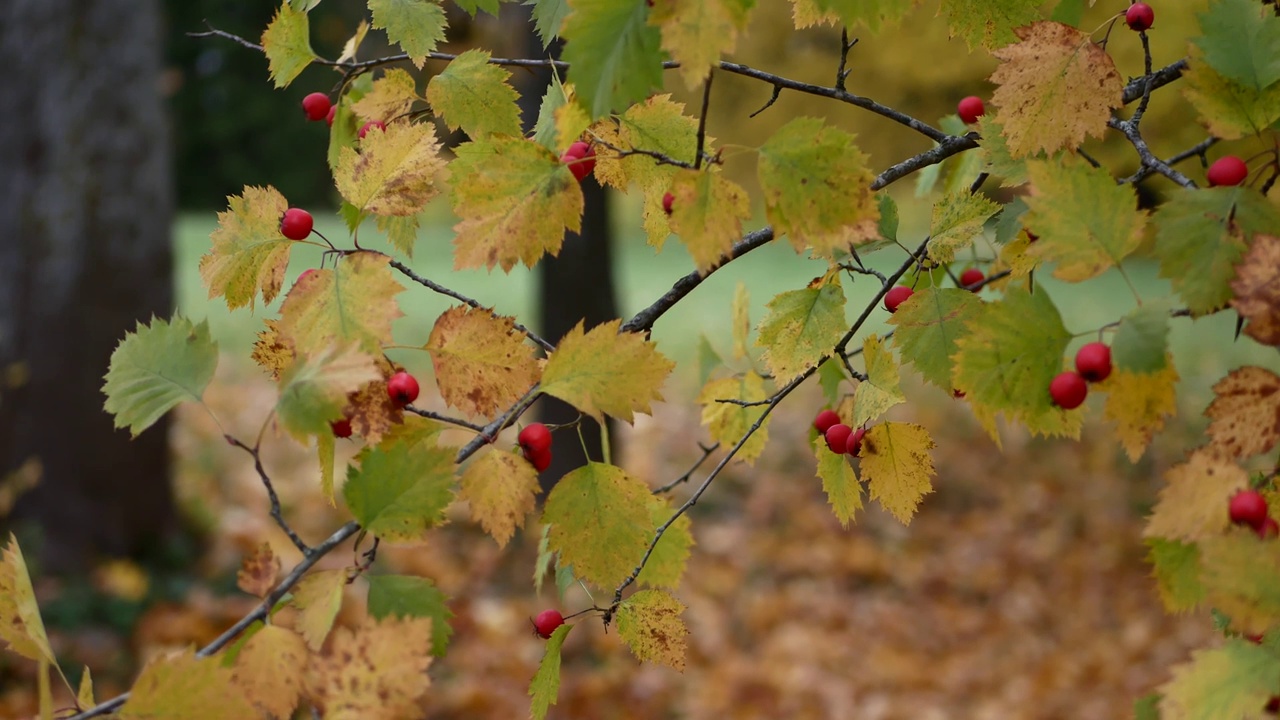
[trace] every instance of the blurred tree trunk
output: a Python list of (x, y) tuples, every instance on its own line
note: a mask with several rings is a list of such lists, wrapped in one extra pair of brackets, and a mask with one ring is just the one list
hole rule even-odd
[(112, 350), (137, 321), (170, 314), (173, 304), (170, 241), (172, 214), (169, 135), (161, 94), (162, 18), (157, 0), (6, 0), (0, 7), (0, 61), (7, 74), (0, 96), (0, 343), (0, 479), (22, 466), (40, 469), (40, 485), (19, 499), (9, 520), (47, 571), (64, 573), (81, 569), (99, 555), (135, 555), (160, 548), (176, 525), (169, 479), (168, 424), (162, 421), (132, 442), (103, 409), (102, 381)]
[[(608, 198), (605, 190), (591, 176), (582, 181), (585, 205), (581, 234), (567, 233), (558, 257), (545, 257), (538, 265), (539, 331), (549, 342), (555, 343), (581, 321), (588, 328), (619, 317), (616, 298), (611, 250), (612, 240)], [(546, 492), (567, 472), (583, 465), (587, 459), (602, 461), (603, 455), (599, 425), (587, 417), (581, 427), (583, 441), (572, 429), (553, 434), (553, 463), (540, 477)], [(550, 70), (540, 69), (530, 73), (518, 72), (513, 75), (520, 97), (521, 112), (527, 129), (536, 121), (542, 97), (550, 83)], [(527, 6), (508, 5), (503, 7), (503, 19), (523, 37), (521, 57), (545, 57), (550, 53), (558, 57), (558, 49), (545, 50), (534, 29)], [(539, 420), (549, 424), (568, 423), (578, 418), (578, 411), (562, 401), (545, 395), (539, 402)]]

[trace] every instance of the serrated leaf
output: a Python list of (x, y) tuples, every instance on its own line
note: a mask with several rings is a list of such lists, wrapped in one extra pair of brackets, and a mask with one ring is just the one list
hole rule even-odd
[(662, 46), (680, 66), (680, 71), (688, 89), (696, 88), (719, 62), (721, 55), (734, 52), (740, 32), (745, 31), (754, 0), (665, 0), (654, 3), (647, 22), (660, 28)]
[(769, 312), (757, 328), (756, 346), (766, 349), (762, 359), (774, 376), (775, 382), (781, 384), (786, 383), (812, 366), (831, 351), (849, 328), (845, 315), (845, 299), (838, 275), (831, 275), (814, 281), (805, 289), (780, 293), (767, 303)]
[(388, 257), (372, 253), (358, 253), (341, 258), (333, 270), (325, 269), (317, 270), (299, 281), (290, 291), (281, 307), (277, 332), (282, 341), (302, 352), (355, 342), (368, 353), (380, 352), (382, 344), (391, 342), (391, 322), (402, 315), (395, 298), (404, 289), (391, 273)]
[[(628, 108), (624, 113), (612, 120), (604, 120), (597, 124), (595, 132), (603, 141), (623, 152), (643, 150), (686, 162), (693, 162), (697, 144), (697, 119), (684, 114), (685, 104), (672, 101), (670, 95), (664, 94), (649, 98)], [(612, 152), (599, 151), (595, 175), (600, 182), (625, 191), (630, 183), (635, 183), (648, 190), (654, 190), (660, 203), (661, 194), (668, 190), (671, 181), (679, 167), (658, 162), (652, 157), (640, 153), (621, 156)]]
[(954, 356), (958, 348), (957, 341), (967, 332), (966, 324), (982, 311), (983, 303), (975, 293), (957, 288), (931, 288), (920, 289), (889, 318), (889, 323), (895, 327), (894, 344), (899, 350), (904, 361), (910, 362), (926, 381), (948, 391), (953, 389)]
[[(751, 370), (742, 375), (712, 380), (706, 383), (695, 401), (702, 406), (701, 423), (707, 427), (712, 439), (728, 447), (735, 446), (763, 413), (765, 405), (746, 406), (718, 401), (730, 399), (745, 402), (756, 402), (764, 400), (767, 396), (763, 379)], [(753, 466), (767, 443), (770, 418), (766, 417), (760, 427), (743, 445), (735, 457)]]
[(1143, 536), (1195, 542), (1222, 534), (1229, 527), (1228, 505), (1231, 497), (1248, 486), (1248, 473), (1214, 448), (1201, 448), (1190, 455), (1187, 461), (1168, 470), (1164, 476), (1167, 484), (1161, 490)]
[(1194, 609), (1204, 600), (1205, 590), (1200, 578), (1199, 550), (1196, 544), (1156, 537), (1146, 539), (1146, 543), (1150, 549), (1148, 557), (1153, 566), (1153, 571), (1162, 601), (1169, 612), (1178, 613)]
[(0, 638), (10, 650), (29, 659), (56, 664), (56, 659), (50, 645), (41, 617), (25, 560), (15, 537), (11, 532), (8, 543), (0, 553)]
[(269, 624), (248, 640), (237, 655), (232, 680), (245, 699), (273, 717), (284, 719), (290, 719), (303, 691), (303, 678), (310, 654), (303, 638), (288, 629)]
[[(333, 122), (330, 128), (329, 142), (326, 155), (326, 162), (331, 171), (336, 168), (341, 157), (343, 149), (353, 147), (358, 141), (357, 119), (351, 106), (372, 89), (372, 75), (367, 73), (359, 76), (350, 82), (346, 93), (336, 101)], [(349, 203), (344, 203), (341, 210), (349, 231), (354, 232), (360, 221), (359, 212), (351, 207), (352, 216), (347, 213)]]
[(1196, 110), (1201, 121), (1213, 135), (1230, 140), (1260, 134), (1280, 117), (1280, 85), (1273, 85), (1261, 90), (1243, 86), (1219, 74), (1200, 57), (1193, 56), (1182, 76), (1184, 96)]
[(133, 685), (127, 702), (120, 710), (120, 720), (154, 720), (158, 718), (182, 718), (186, 720), (241, 720), (256, 715), (255, 710), (233, 683), (231, 669), (223, 667), (216, 658), (198, 659), (192, 647), (170, 656), (159, 655), (148, 662)]
[(1039, 238), (1026, 252), (1035, 259), (1056, 263), (1053, 276), (1071, 282), (1079, 282), (1093, 277), (1118, 264), (1142, 243), (1146, 214), (1137, 209), (1137, 197), (1132, 185), (1119, 185), (1105, 168), (1095, 168), (1080, 159), (1064, 159), (1057, 161), (1029, 161), (1027, 165), (1032, 184), (1032, 195), (1025, 199), (1030, 209), (1023, 221)]
[[(1244, 633), (1261, 634), (1271, 629), (1280, 617), (1280, 544), (1271, 539), (1260, 539), (1252, 529), (1239, 528), (1232, 532), (1200, 541), (1202, 577), (1206, 591), (1206, 603), (1231, 617), (1233, 627)], [(1280, 667), (1276, 667), (1278, 672), (1273, 682), (1280, 683)]]
[(817, 462), (817, 477), (821, 479), (823, 488), (833, 511), (843, 527), (847, 528), (857, 512), (863, 508), (862, 491), (858, 476), (850, 464), (846, 455), (832, 452), (827, 446), (824, 438), (818, 434), (812, 443)]
[(685, 607), (680, 601), (664, 590), (651, 589), (637, 592), (619, 606), (616, 616), (619, 635), (639, 660), (664, 664), (680, 671), (685, 667), (687, 629), (681, 617)]
[(1235, 297), (1230, 301), (1241, 317), (1248, 321), (1243, 333), (1264, 345), (1280, 345), (1280, 237), (1258, 234), (1254, 239), (1250, 248), (1236, 268), (1236, 277), (1230, 284)]
[(482, 10), (496, 17), (500, 10), (500, 2), (506, 2), (511, 0), (454, 0), (459, 7), (470, 15), (475, 16)]
[(559, 564), (572, 566), (576, 575), (600, 587), (612, 587), (626, 578), (639, 562), (652, 536), (650, 510), (651, 494), (647, 486), (618, 467), (601, 463), (590, 462), (560, 478), (547, 498), (543, 518), (543, 523), (550, 523), (549, 548), (559, 554)]
[(817, 257), (831, 257), (836, 250), (846, 250), (852, 245), (878, 238), (879, 205), (871, 188), (872, 174), (867, 168), (868, 158), (854, 143), (854, 136), (842, 130), (825, 125), (821, 119), (801, 117), (793, 120), (774, 133), (759, 151), (758, 178), (764, 195), (766, 215), (779, 235), (787, 235), (798, 251), (809, 247)]
[(401, 217), (381, 215), (375, 216), (377, 230), (381, 233), (385, 234), (389, 243), (408, 257), (412, 258), (422, 214), (415, 214)]
[(280, 396), (276, 406), (276, 413), (284, 428), (300, 441), (311, 435), (321, 435), (330, 432), (330, 422), (341, 419), (348, 394), (357, 391), (363, 384), (380, 378), (375, 359), (353, 345), (340, 350), (332, 347), (294, 363), (282, 373), (280, 380)]
[(262, 50), (268, 61), (270, 75), (276, 88), (285, 88), (317, 57), (309, 43), (309, 21), (306, 13), (295, 9), (286, 1), (281, 6), (261, 37)]
[[(366, 20), (361, 20), (358, 25), (356, 30), (343, 46), (343, 51), (335, 62), (342, 63), (355, 60), (358, 51), (370, 28), (370, 23)], [(319, 5), (319, 0), (315, 0), (315, 4)]]
[(1142, 373), (1156, 372), (1165, 368), (1168, 360), (1169, 306), (1167, 301), (1150, 301), (1137, 307), (1124, 317), (1111, 345), (1111, 356), (1116, 369)]
[(295, 626), (312, 650), (319, 651), (328, 636), (343, 600), (343, 591), (347, 584), (347, 571), (339, 569), (333, 570), (314, 571), (304, 576), (294, 589), (292, 603), (299, 610)]
[(860, 454), (862, 475), (868, 483), (871, 499), (878, 500), (885, 509), (905, 524), (909, 523), (921, 499), (933, 490), (930, 478), (935, 472), (929, 452), (935, 445), (926, 428), (911, 423), (887, 422), (871, 427), (864, 436)]
[(819, 9), (818, 0), (792, 0), (793, 6), (792, 10), (794, 25), (797, 30), (820, 25), (836, 25), (840, 20), (834, 11)]
[(457, 56), (444, 70), (428, 82), (426, 96), (433, 110), (444, 119), (451, 130), (463, 129), (471, 139), (493, 132), (519, 137), (522, 133), (519, 109), (516, 104), (519, 96), (509, 83), (511, 73), (504, 68), (488, 63), (492, 53), (477, 49), (467, 51)]
[(1001, 207), (983, 196), (965, 191), (945, 196), (933, 205), (928, 248), (929, 258), (938, 263), (947, 264), (954, 260), (956, 252), (970, 245), (974, 239), (982, 234), (985, 224)]
[(237, 573), (237, 587), (247, 593), (264, 598), (274, 588), (276, 580), (281, 568), (281, 563), (279, 557), (275, 555), (269, 542), (264, 541), (242, 560), (241, 567)]
[[(879, 31), (882, 26), (896, 22), (908, 12), (914, 4), (914, 0), (796, 0), (794, 10), (797, 30), (805, 26), (801, 24), (802, 19), (807, 21), (815, 14), (821, 14), (820, 17), (830, 17), (832, 23), (839, 22), (849, 27), (859, 24), (864, 25), (874, 33)], [(811, 5), (812, 9), (807, 7), (802, 9), (802, 5)]]
[(572, 101), (572, 84), (562, 84), (558, 74), (552, 73), (552, 81), (544, 93), (539, 106), (538, 115), (534, 125), (532, 141), (546, 148), (559, 156), (571, 143), (573, 139), (559, 137), (559, 133), (556, 121), (558, 111)]
[(513, 453), (488, 448), (470, 464), (460, 478), (459, 498), (469, 502), (471, 518), (496, 540), (500, 547), (505, 547), (517, 527), (523, 527), (525, 519), (536, 506), (536, 495), (540, 490), (537, 471), (529, 461)]
[(1107, 393), (1104, 417), (1116, 423), (1115, 432), (1131, 461), (1135, 462), (1142, 456), (1154, 433), (1163, 429), (1166, 418), (1177, 413), (1176, 386), (1179, 376), (1170, 356), (1164, 369), (1148, 373), (1115, 368), (1105, 381), (1096, 385), (1096, 390)]
[(522, 138), (493, 136), (461, 145), (456, 149), (457, 157), (450, 166), (454, 211), (461, 220), (455, 227), (455, 269), (501, 266), (505, 273), (520, 261), (530, 268), (545, 254), (558, 255), (566, 229), (576, 232), (580, 231), (584, 197), (579, 185), (566, 165), (545, 148)]
[(970, 50), (979, 45), (988, 48), (996, 48), (1012, 42), (1016, 39), (1015, 28), (1031, 23), (1039, 17), (1038, 8), (1041, 3), (1037, 0), (943, 0), (941, 12), (947, 14), (950, 37), (963, 36)]
[(399, 368), (391, 364), (383, 354), (375, 358), (378, 370), (374, 379), (360, 386), (358, 390), (347, 395), (347, 401), (341, 413), (350, 423), (353, 433), (362, 437), (366, 445), (375, 445), (380, 443), (384, 435), (403, 423), (406, 417), (405, 408), (392, 399), (388, 390), (388, 380)]
[(436, 657), (443, 657), (453, 631), (448, 621), (455, 616), (447, 606), (447, 597), (428, 578), (413, 576), (389, 575), (368, 575), (367, 579), (369, 584), (368, 613), (379, 621), (390, 616), (396, 617), (431, 618), (431, 654)]
[(709, 165), (701, 170), (681, 170), (674, 176), (670, 190), (673, 198), (670, 228), (678, 235), (692, 257), (699, 272), (705, 274), (720, 264), (742, 234), (742, 222), (750, 217), (750, 207), (746, 191)]
[(1262, 647), (1237, 639), (1229, 639), (1222, 648), (1194, 650), (1191, 661), (1174, 666), (1171, 679), (1157, 689), (1163, 696), (1159, 703), (1161, 720), (1217, 720), (1225, 718), (1257, 717), (1272, 695), (1280, 691), (1280, 659)]
[(1280, 233), (1280, 210), (1255, 190), (1243, 187), (1219, 187), (1202, 189), (1177, 189), (1170, 192), (1154, 216), (1157, 232), (1153, 253), (1160, 263), (1160, 276), (1171, 280), (1173, 287), (1195, 316), (1200, 316), (1224, 307), (1232, 297), (1230, 282), (1235, 278), (1235, 267), (1247, 249), (1246, 240), (1257, 232)]
[(385, 71), (383, 76), (373, 81), (371, 89), (360, 98), (351, 104), (351, 109), (361, 121), (378, 121), (390, 126), (393, 120), (399, 120), (410, 111), (413, 105), (418, 99), (415, 79), (405, 70), (398, 68), (392, 68)]
[[(674, 589), (679, 586), (694, 542), (690, 528), (691, 522), (686, 512), (676, 519), (667, 529), (657, 544), (637, 579), (637, 584)], [(669, 521), (675, 511), (669, 502), (658, 496), (651, 495), (650, 516), (652, 527), (651, 536), (656, 533), (657, 528)]]
[(663, 87), (661, 39), (658, 29), (647, 24), (649, 10), (646, 3), (639, 0), (572, 0), (570, 13), (563, 22), (562, 35), (566, 41), (562, 58), (573, 68), (571, 78), (593, 119), (601, 117), (616, 109), (626, 108), (650, 95), (651, 91)]
[(842, 397), (841, 386), (842, 382), (847, 379), (844, 370), (839, 362), (826, 362), (818, 368), (819, 383), (824, 397), (828, 405), (836, 405)]
[(996, 121), (994, 114), (989, 113), (978, 118), (978, 131), (982, 137), (982, 143), (978, 151), (982, 157), (982, 170), (1001, 179), (1001, 187), (1012, 187), (1024, 184), (1027, 180), (1026, 160), (1030, 158), (1043, 158), (1047, 155), (1042, 152), (1034, 153), (1027, 157), (1014, 157), (1010, 152), (1003, 126)]
[(314, 659), (308, 677), (308, 692), (325, 718), (396, 718), (400, 720), (414, 720), (425, 717), (426, 708), (421, 699), (431, 685), (428, 670), (432, 658), (429, 652), (433, 621), (427, 618), (403, 618), (389, 617), (378, 620), (368, 617), (356, 628), (337, 628), (328, 652)]
[(209, 290), (209, 299), (224, 296), (229, 309), (247, 306), (253, 309), (259, 290), (264, 303), (270, 303), (281, 289), (293, 242), (281, 235), (280, 222), (288, 206), (287, 200), (273, 187), (262, 188), (246, 186), (242, 195), (228, 197), (229, 210), (218, 213), (219, 227), (211, 234), (212, 248), (200, 259), (199, 270), (202, 279)]
[(526, 0), (525, 5), (533, 5), (532, 16), (536, 31), (542, 41), (543, 47), (548, 47), (555, 38), (559, 36), (561, 27), (571, 8), (568, 0)]
[(438, 43), (444, 40), (447, 20), (443, 7), (432, 0), (369, 0), (368, 5), (372, 14), (373, 28), (385, 30), (389, 41), (399, 44), (417, 68), (422, 68), (428, 55), (436, 50)]
[(899, 367), (892, 353), (884, 347), (883, 341), (873, 333), (864, 340), (863, 349), (863, 357), (868, 378), (857, 385), (854, 398), (854, 414), (852, 426), (856, 427), (864, 425), (906, 399), (901, 389)]
[[(1012, 158), (1026, 157), (1039, 151), (1051, 152), (1078, 147), (1089, 136), (1102, 136), (1112, 111), (1122, 106), (1123, 83), (1110, 55), (1094, 43), (1088, 34), (1064, 24), (1048, 21), (1038, 21), (1014, 31), (1020, 42), (992, 52), (1002, 63), (989, 79), (997, 86), (991, 99), (996, 111), (994, 119), (1003, 127), (1005, 140)], [(1038, 0), (1016, 0), (1033, 11)], [(975, 0), (985, 5), (995, 5), (989, 0)]]
[(369, 132), (360, 142), (360, 149), (344, 148), (334, 172), (335, 183), (343, 198), (362, 211), (381, 215), (406, 216), (417, 214), (441, 190), (437, 182), (444, 173), (445, 161), (439, 156), (440, 145), (430, 124), (410, 122), (392, 122), (382, 131)]
[(632, 424), (635, 412), (650, 413), (653, 400), (662, 400), (661, 389), (675, 364), (656, 350), (655, 345), (636, 333), (618, 333), (621, 320), (614, 320), (595, 327), (585, 333), (581, 322), (566, 334), (551, 354), (543, 371), (542, 391), (565, 401), (597, 420), (602, 420), (605, 413)]
[(264, 323), (265, 329), (258, 332), (251, 357), (257, 365), (267, 372), (274, 381), (278, 381), (282, 371), (294, 362), (296, 354), (291, 346), (280, 338), (278, 330), (279, 321), (275, 319), (265, 319)]
[(1223, 450), (1229, 457), (1244, 458), (1270, 451), (1280, 439), (1280, 376), (1262, 367), (1246, 366), (1233, 371), (1213, 386), (1215, 398), (1204, 413), (1211, 420), (1207, 431), (1211, 439), (1211, 446)]
[(1275, 84), (1280, 78), (1280, 20), (1273, 11), (1249, 0), (1221, 0), (1210, 5), (1207, 11), (1198, 15), (1199, 23), (1204, 35), (1191, 40), (1204, 54), (1206, 62), (1224, 77), (1253, 90), (1260, 90)]
[(419, 542), (426, 530), (443, 522), (445, 510), (454, 497), (454, 452), (444, 448), (418, 445), (402, 440), (367, 449), (360, 456), (360, 466), (349, 468), (348, 479), (341, 490), (352, 514), (365, 530), (388, 542)]
[(207, 322), (194, 325), (184, 317), (175, 315), (171, 323), (155, 317), (149, 326), (139, 322), (134, 331), (127, 334), (112, 354), (102, 391), (106, 395), (105, 410), (114, 415), (115, 428), (129, 427), (134, 438), (149, 427), (168, 411), (183, 401), (202, 402), (203, 393), (214, 374), (218, 359), (217, 348), (211, 338)]
[(535, 720), (544, 720), (550, 705), (556, 704), (560, 682), (561, 650), (565, 639), (574, 626), (570, 624), (563, 624), (554, 630), (547, 641), (542, 660), (531, 682), (529, 692), (531, 699), (531, 717)]
[(437, 382), (442, 396), (446, 403), (471, 415), (489, 416), (514, 402), (538, 380), (540, 368), (532, 346), (525, 342), (525, 335), (515, 329), (513, 318), (493, 314), (491, 310), (456, 306), (439, 315), (425, 347), (431, 354)]
[(76, 703), (79, 708), (90, 708), (96, 705), (90, 668), (86, 665), (80, 680), (77, 694)]

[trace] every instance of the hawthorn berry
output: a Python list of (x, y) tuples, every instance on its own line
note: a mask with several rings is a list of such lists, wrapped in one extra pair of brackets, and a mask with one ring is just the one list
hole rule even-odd
[(352, 428), (349, 419), (344, 418), (330, 423), (333, 435), (338, 438), (349, 438), (352, 434)]
[(849, 426), (839, 423), (828, 428), (824, 434), (825, 441), (829, 449), (833, 452), (838, 454), (842, 454), (846, 452), (848, 440), (854, 432)]
[(565, 152), (561, 157), (561, 161), (567, 165), (577, 180), (581, 183), (593, 171), (595, 164), (595, 151), (588, 143), (581, 141), (575, 141)]
[(1039, 236), (1031, 231), (1024, 228), (1024, 230), (1028, 238), (1028, 242), (1032, 243), (1036, 242), (1039, 238)]
[(1248, 167), (1238, 156), (1229, 155), (1218, 159), (1208, 169), (1206, 176), (1210, 186), (1238, 186), (1248, 177)]
[(866, 433), (865, 428), (859, 427), (846, 439), (846, 454), (856, 456), (859, 454), (863, 439)]
[(958, 116), (967, 124), (977, 123), (977, 119), (985, 114), (985, 108), (983, 100), (977, 96), (968, 96), (959, 101), (957, 108)]
[(673, 210), (674, 197), (672, 193), (668, 191), (664, 195), (662, 201), (663, 210), (668, 217), (672, 214)]
[(1140, 2), (1130, 5), (1125, 14), (1125, 19), (1128, 26), (1134, 31), (1141, 32), (1146, 30), (1152, 27), (1154, 20), (1154, 12), (1151, 6), (1145, 3)]
[(953, 388), (952, 394), (954, 398), (958, 399), (962, 399), (966, 397), (966, 393), (964, 391), (957, 388)]
[(539, 613), (533, 621), (534, 628), (538, 636), (544, 639), (548, 639), (557, 628), (564, 624), (564, 619), (560, 612), (553, 610), (545, 610)]
[(1229, 502), (1229, 516), (1232, 523), (1252, 526), (1256, 530), (1260, 530), (1268, 519), (1268, 510), (1265, 498), (1257, 490), (1244, 490), (1233, 496)]
[(358, 130), (358, 137), (363, 140), (370, 129), (377, 129), (385, 132), (386, 128), (385, 124), (380, 121), (368, 121)]
[(835, 411), (828, 409), (824, 409), (817, 414), (814, 421), (813, 426), (818, 433), (824, 435), (830, 427), (840, 423), (840, 419)]
[(336, 106), (332, 106), (329, 110), (326, 117), (327, 126), (332, 127), (335, 115), (336, 115)]
[(298, 208), (290, 208), (285, 211), (280, 224), (280, 230), (283, 236), (291, 240), (300, 241), (309, 236), (313, 227), (313, 217), (308, 211)]
[(1080, 406), (1085, 400), (1088, 390), (1086, 381), (1081, 375), (1075, 372), (1062, 372), (1051, 381), (1049, 389), (1053, 403), (1061, 408), (1069, 410)]
[(984, 272), (977, 268), (967, 268), (961, 274), (959, 278), (960, 284), (962, 288), (970, 289), (975, 293), (980, 291), (982, 287), (970, 287), (982, 282), (985, 278)]
[(884, 297), (884, 307), (891, 313), (895, 313), (899, 306), (914, 294), (913, 290), (909, 287), (905, 286), (896, 286), (889, 290)]
[(1265, 540), (1280, 536), (1280, 524), (1271, 517), (1266, 518), (1261, 527), (1257, 528), (1256, 531), (1259, 537)]
[(408, 405), (416, 400), (420, 390), (418, 381), (410, 373), (403, 371), (398, 371), (390, 378), (387, 385), (388, 393), (393, 402), (401, 406)]
[(318, 121), (324, 119), (331, 111), (332, 105), (328, 97), (325, 93), (315, 92), (304, 97), (302, 101), (302, 107), (306, 115), (310, 121)]
[(1111, 354), (1109, 347), (1101, 342), (1092, 342), (1081, 347), (1075, 358), (1075, 366), (1078, 373), (1088, 382), (1099, 382), (1107, 378), (1112, 371)]
[(552, 440), (550, 430), (543, 423), (532, 423), (521, 430), (517, 439), (518, 443), (527, 453), (533, 451), (545, 451), (550, 449)]
[(546, 471), (550, 465), (552, 460), (552, 453), (550, 447), (541, 450), (535, 449), (525, 449), (524, 456), (534, 467), (540, 473)]

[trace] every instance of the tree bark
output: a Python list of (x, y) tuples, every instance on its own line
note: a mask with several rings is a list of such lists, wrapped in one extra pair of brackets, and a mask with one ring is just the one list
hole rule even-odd
[(46, 572), (80, 571), (98, 555), (138, 555), (161, 547), (177, 526), (170, 486), (167, 423), (162, 421), (132, 442), (103, 409), (102, 384), (112, 350), (137, 322), (171, 314), (173, 301), (170, 238), (173, 211), (168, 128), (161, 94), (162, 20), (157, 0), (8, 0), (0, 6), (0, 63), (7, 71), (0, 93), (0, 347), (0, 478), (22, 466), (40, 468), (40, 485), (19, 498), (9, 521)]

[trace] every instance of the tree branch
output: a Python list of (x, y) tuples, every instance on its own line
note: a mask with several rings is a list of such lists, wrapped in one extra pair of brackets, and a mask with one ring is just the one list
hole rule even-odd
[(280, 501), (272, 482), (265, 470), (258, 447), (250, 447), (228, 433), (224, 437), (228, 443), (247, 452), (254, 459), (254, 467), (267, 491), (270, 503), (270, 515), (304, 557), (309, 556), (313, 551), (306, 544), (286, 522), (283, 517)]

